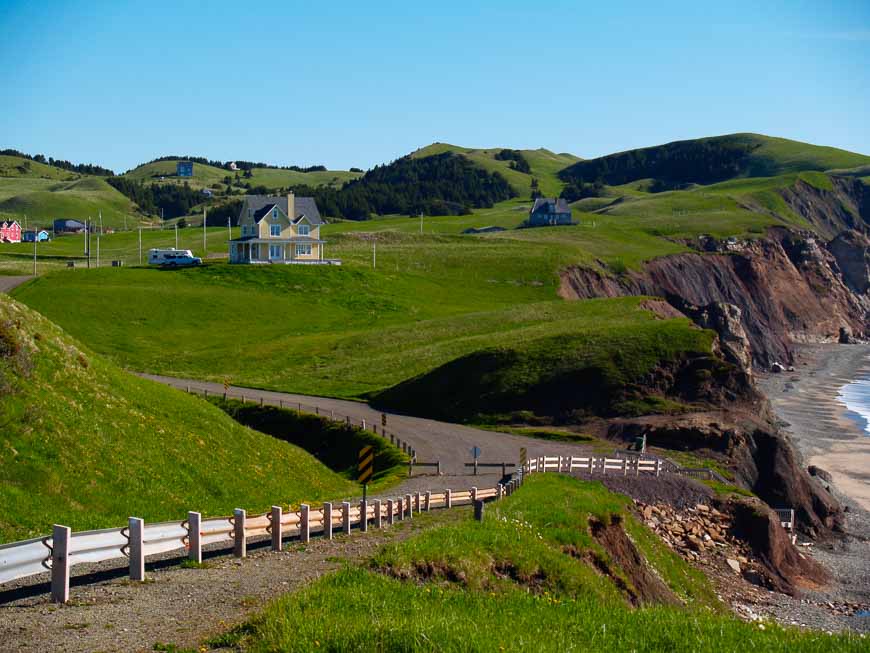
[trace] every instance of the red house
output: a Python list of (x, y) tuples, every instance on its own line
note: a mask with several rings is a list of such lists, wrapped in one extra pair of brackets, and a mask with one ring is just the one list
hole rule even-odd
[(19, 243), (21, 242), (22, 232), (20, 224), (16, 221), (8, 222), (4, 222), (0, 223), (0, 242)]

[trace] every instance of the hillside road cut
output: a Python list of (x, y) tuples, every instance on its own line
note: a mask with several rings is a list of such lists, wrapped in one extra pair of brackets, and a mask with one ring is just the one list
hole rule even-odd
[[(479, 429), (451, 423), (387, 412), (387, 432), (394, 434), (414, 447), (419, 462), (440, 462), (442, 473), (439, 483), (432, 475), (419, 479), (421, 483), (419, 488), (409, 478), (407, 491), (450, 487), (449, 478), (459, 476), (470, 476), (473, 469), (464, 465), (473, 461), (471, 451), (474, 446), (481, 448), (480, 463), (517, 463), (520, 458), (520, 449), (526, 447), (529, 457), (544, 455), (579, 455), (590, 450), (580, 444), (551, 441), (516, 435)], [(259, 401), (261, 397), (268, 404), (278, 405), (281, 401), (286, 408), (298, 407), (300, 402), (310, 410), (317, 406), (321, 415), (329, 416), (331, 410), (338, 420), (348, 416), (357, 421), (364, 419), (368, 425), (375, 425), (380, 430), (382, 412), (363, 402), (229, 386), (229, 397), (236, 398), (243, 394), (249, 401)], [(146, 374), (140, 376), (181, 389), (218, 395), (224, 392), (223, 384)], [(491, 485), (501, 476), (501, 469), (480, 468), (481, 487)]]

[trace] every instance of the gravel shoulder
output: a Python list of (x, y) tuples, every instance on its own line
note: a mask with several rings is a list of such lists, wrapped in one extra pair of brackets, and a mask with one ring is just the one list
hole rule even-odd
[(372, 555), (382, 545), (403, 540), (425, 528), (470, 518), (470, 507), (422, 514), (380, 530), (370, 529), (366, 535), (356, 531), (348, 535), (338, 535), (331, 541), (314, 536), (306, 546), (291, 540), (280, 553), (270, 551), (267, 541), (249, 547), (247, 559), (234, 559), (228, 549), (209, 551), (204, 568), (183, 568), (174, 561), (149, 560), (145, 583), (132, 583), (123, 576), (77, 585), (76, 580), (107, 573), (107, 566), (76, 567), (71, 590), (72, 602), (61, 606), (50, 603), (46, 586), (38, 587), (41, 593), (0, 604), (0, 648), (4, 651), (30, 651), (76, 653), (99, 651), (151, 651), (156, 643), (173, 644), (181, 648), (194, 648), (206, 639), (220, 634), (248, 618), (268, 601), (288, 592), (301, 589), (320, 577), (345, 565), (360, 563)]
[(15, 288), (34, 277), (31, 276), (12, 276), (0, 275), (0, 293), (9, 293)]

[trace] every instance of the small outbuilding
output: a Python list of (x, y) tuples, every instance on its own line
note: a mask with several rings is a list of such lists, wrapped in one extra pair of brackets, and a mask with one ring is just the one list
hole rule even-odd
[(529, 226), (537, 226), (568, 225), (572, 224), (571, 215), (571, 210), (566, 200), (562, 198), (537, 198), (533, 206), (530, 211), (528, 221)]
[(23, 233), (22, 241), (27, 242), (44, 242), (50, 240), (50, 235), (48, 231), (44, 230), (35, 231), (33, 230), (28, 230)]
[(87, 228), (86, 224), (78, 220), (66, 219), (56, 219), (53, 223), (53, 229), (55, 233), (80, 233), (85, 232)]

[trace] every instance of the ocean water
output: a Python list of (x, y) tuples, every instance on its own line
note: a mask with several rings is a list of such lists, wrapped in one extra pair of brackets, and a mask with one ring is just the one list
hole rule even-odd
[(840, 388), (837, 397), (848, 409), (847, 415), (855, 421), (863, 429), (865, 434), (870, 436), (870, 378), (863, 378), (852, 382)]

